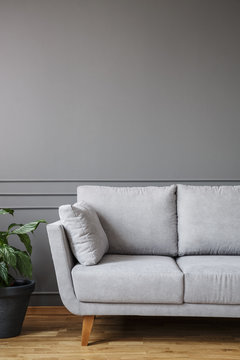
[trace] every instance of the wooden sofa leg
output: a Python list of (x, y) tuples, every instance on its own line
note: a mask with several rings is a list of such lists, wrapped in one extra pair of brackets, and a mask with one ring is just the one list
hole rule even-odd
[(95, 316), (83, 316), (82, 331), (81, 345), (83, 346), (87, 346), (88, 344), (89, 339), (93, 325)]

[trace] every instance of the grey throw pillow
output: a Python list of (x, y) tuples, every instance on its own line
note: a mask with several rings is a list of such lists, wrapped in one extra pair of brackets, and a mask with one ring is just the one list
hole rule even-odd
[(97, 264), (108, 250), (109, 247), (108, 240), (99, 220), (98, 216), (95, 210), (85, 202), (82, 201), (73, 205), (62, 205), (59, 209), (59, 213), (60, 219), (66, 231), (72, 251), (79, 263), (83, 265), (93, 265)]

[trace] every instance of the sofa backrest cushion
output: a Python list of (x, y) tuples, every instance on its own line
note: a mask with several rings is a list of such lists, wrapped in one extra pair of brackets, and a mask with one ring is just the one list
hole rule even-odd
[(179, 251), (179, 255), (209, 254), (230, 255), (240, 255), (240, 186), (202, 186), (178, 185), (177, 194), (178, 223)]
[(109, 242), (109, 253), (116, 254), (147, 254), (166, 255), (173, 256), (177, 255), (177, 239), (176, 216), (176, 185), (164, 187), (118, 187), (96, 186), (78, 186), (78, 201), (83, 200), (95, 209), (98, 215)]

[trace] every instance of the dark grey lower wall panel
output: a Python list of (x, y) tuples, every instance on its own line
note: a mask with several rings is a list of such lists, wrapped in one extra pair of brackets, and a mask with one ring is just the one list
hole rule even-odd
[[(236, 185), (240, 184), (239, 180), (174, 180), (101, 180), (81, 180), (73, 179), (57, 180), (37, 179), (33, 180), (29, 179), (24, 180), (18, 179), (10, 179), (6, 180), (2, 179), (0, 182), (0, 207), (9, 207), (15, 209), (14, 221), (12, 217), (7, 215), (0, 218), (0, 229), (6, 229), (10, 222), (25, 223), (37, 219), (45, 219), (49, 223), (58, 220), (58, 205), (76, 202), (76, 189), (78, 185), (96, 185), (119, 186), (161, 186), (176, 183), (180, 183), (200, 185)], [(33, 252), (32, 256), (33, 268), (33, 278), (36, 282), (36, 287), (35, 292), (32, 296), (30, 304), (39, 306), (62, 305), (58, 292), (55, 274), (45, 225), (40, 225), (32, 238)], [(11, 241), (14, 246), (19, 245), (18, 240), (13, 238)]]

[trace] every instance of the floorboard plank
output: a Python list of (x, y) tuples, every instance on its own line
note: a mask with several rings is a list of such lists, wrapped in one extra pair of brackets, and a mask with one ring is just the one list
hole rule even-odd
[(64, 307), (29, 307), (23, 328), (21, 336), (9, 339), (0, 339), (0, 360), (33, 360), (38, 359), (61, 360), (160, 360), (181, 360), (200, 360), (204, 359), (219, 360), (240, 360), (240, 319), (191, 318), (110, 316), (96, 316), (88, 347), (81, 347), (81, 337), (82, 319), (69, 313)]

